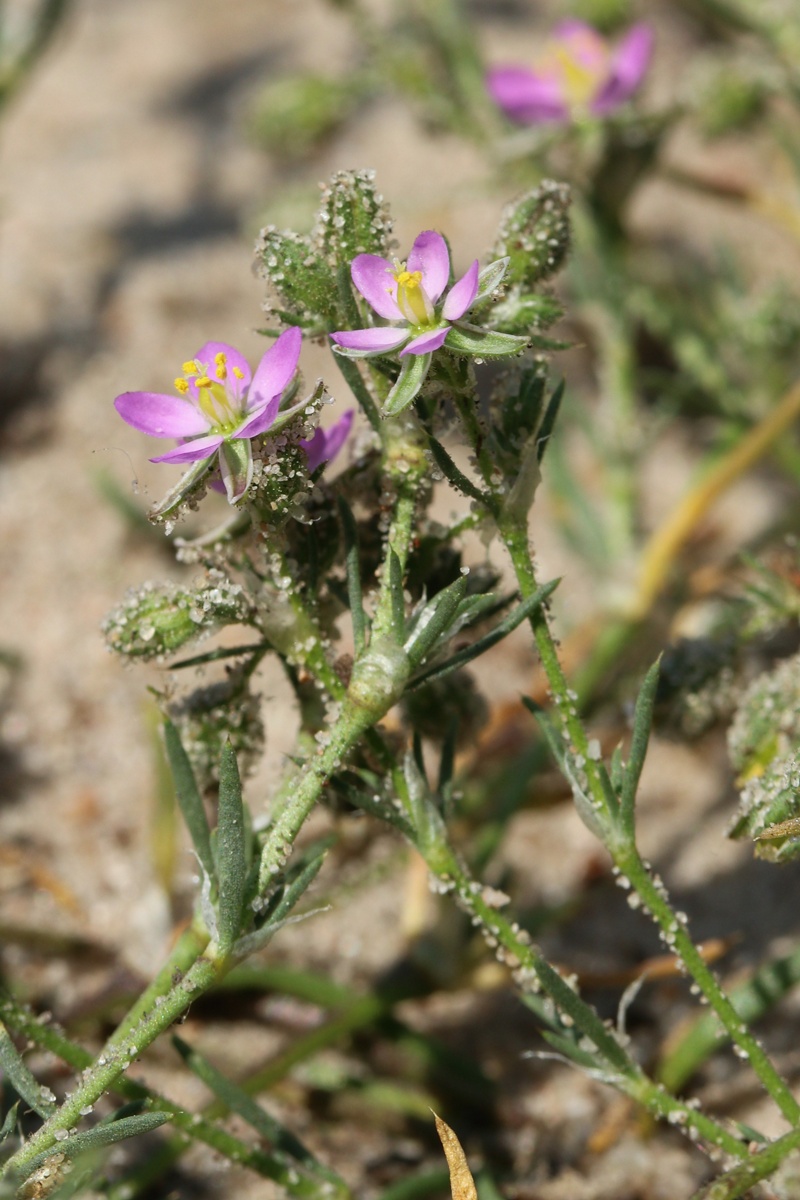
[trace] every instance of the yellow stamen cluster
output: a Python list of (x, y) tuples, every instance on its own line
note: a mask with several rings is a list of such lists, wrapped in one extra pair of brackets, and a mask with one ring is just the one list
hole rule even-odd
[(396, 302), (402, 314), (412, 325), (419, 326), (429, 325), (434, 315), (433, 307), (423, 288), (421, 271), (408, 271), (405, 265), (395, 259), (393, 276), (397, 286)]
[(218, 380), (224, 380), (227, 375), (227, 360), (224, 352), (220, 352), (215, 355), (214, 361), (216, 369), (215, 372)]

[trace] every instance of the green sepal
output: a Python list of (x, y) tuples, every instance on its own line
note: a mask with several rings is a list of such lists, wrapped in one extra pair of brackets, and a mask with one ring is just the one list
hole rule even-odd
[(403, 346), (402, 340), (396, 347), (384, 350), (365, 350), (347, 347), (334, 343), (332, 348), (335, 354), (339, 357), (352, 360), (360, 360), (386, 357), (396, 354)]
[(151, 521), (161, 521), (173, 514), (185, 500), (198, 490), (205, 478), (210, 473), (215, 461), (216, 456), (213, 452), (209, 458), (192, 463), (189, 469), (159, 503), (152, 507), (147, 515)]
[(478, 282), (478, 291), (475, 299), (469, 309), (473, 310), (484, 302), (490, 299), (492, 295), (501, 284), (506, 274), (510, 259), (506, 255), (493, 261), (479, 271)]
[(253, 468), (252, 447), (250, 438), (236, 438), (222, 442), (220, 449), (220, 466), (222, 478), (230, 504), (237, 503), (243, 499), (252, 480)]
[(464, 354), (481, 358), (500, 358), (519, 353), (529, 345), (528, 337), (487, 330), (467, 323), (457, 323), (452, 326), (444, 344), (447, 349), (458, 354)]
[(240, 934), (243, 920), (248, 873), (247, 850), (247, 836), (241, 784), (235, 753), (227, 743), (223, 748), (220, 764), (219, 810), (217, 832), (217, 872), (219, 893), (217, 911), (217, 943), (222, 954), (227, 954)]
[(312, 394), (288, 408), (284, 409), (279, 412), (270, 428), (265, 433), (267, 437), (278, 433), (295, 417), (306, 412), (309, 406), (315, 406), (320, 403), (325, 389), (324, 384), (320, 379)]
[(432, 353), (418, 355), (409, 354), (404, 357), (400, 373), (385, 402), (383, 409), (383, 416), (396, 416), (410, 405), (419, 393), (423, 385), (432, 361)]

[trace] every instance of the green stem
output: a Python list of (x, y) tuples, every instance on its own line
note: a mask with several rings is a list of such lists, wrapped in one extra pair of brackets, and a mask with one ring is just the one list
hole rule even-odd
[[(747, 1157), (747, 1147), (734, 1134), (668, 1092), (644, 1073), (590, 1005), (583, 1000), (564, 977), (549, 964), (524, 930), (502, 916), (484, 900), (482, 891), (446, 844), (440, 841), (432, 853), (426, 854), (428, 865), (455, 895), (460, 905), (480, 928), (500, 960), (510, 967), (527, 1002), (547, 1025), (563, 1035), (575, 1028), (591, 1042), (606, 1065), (601, 1075), (657, 1117), (694, 1133), (702, 1140), (738, 1158)], [(552, 1010), (536, 993), (540, 988), (556, 1007)]]
[(208, 946), (208, 954), (196, 959), (183, 977), (166, 993), (159, 997), (160, 1003), (150, 1011), (143, 1014), (139, 1023), (120, 1036), (119, 1031), (108, 1041), (92, 1066), (87, 1069), (75, 1090), (69, 1094), (56, 1112), (5, 1164), (4, 1174), (25, 1176), (25, 1168), (41, 1154), (58, 1145), (57, 1134), (68, 1131), (80, 1123), (83, 1114), (91, 1109), (105, 1092), (113, 1087), (137, 1056), (162, 1032), (184, 1013), (194, 999), (208, 989), (226, 969), (225, 961), (214, 956), (214, 946)]
[[(766, 962), (744, 983), (731, 991), (730, 998), (739, 1018), (750, 1026), (783, 997), (800, 981), (800, 946), (786, 956)], [(698, 1016), (696, 1021), (677, 1044), (666, 1053), (658, 1071), (658, 1078), (669, 1091), (679, 1091), (708, 1057), (726, 1040), (714, 1012), (706, 1011)]]
[[(127, 1078), (119, 1078), (111, 1089), (128, 1101), (144, 1101), (148, 1112), (161, 1112), (169, 1114), (171, 1123), (177, 1131), (170, 1140), (182, 1152), (193, 1140), (204, 1143), (228, 1159), (284, 1186), (290, 1194), (307, 1198), (328, 1196), (328, 1189), (324, 1183), (314, 1184), (268, 1152), (256, 1149), (199, 1115), (180, 1108), (152, 1089)], [(76, 1071), (85, 1070), (93, 1061), (92, 1055), (51, 1026), (41, 1024), (31, 1012), (18, 1005), (9, 996), (0, 999), (0, 1013), (6, 1024), (16, 1032), (60, 1059)], [(112, 1189), (108, 1194), (123, 1200), (123, 1194)]]
[(616, 847), (609, 845), (615, 864), (641, 899), (643, 905), (661, 929), (666, 944), (684, 965), (729, 1035), (740, 1057), (748, 1060), (753, 1070), (788, 1122), (794, 1126), (800, 1124), (800, 1106), (787, 1085), (724, 991), (689, 934), (685, 915), (673, 910), (663, 885), (642, 860), (635, 846)]
[(696, 1193), (692, 1200), (733, 1200), (750, 1194), (754, 1186), (762, 1180), (768, 1178), (788, 1155), (800, 1146), (800, 1130), (793, 1130), (750, 1157), (747, 1162), (740, 1164)]
[[(581, 759), (581, 770), (585, 773), (588, 791), (599, 813), (604, 813), (609, 820), (613, 819), (615, 812), (602, 764), (590, 756), (588, 738), (577, 709), (577, 694), (569, 689), (559, 659), (554, 639), (550, 630), (546, 610), (540, 605), (530, 615), (529, 620), (543, 669), (547, 677), (554, 704), (554, 716), (565, 744), (570, 750), (573, 757)], [(501, 517), (500, 532), (510, 557), (522, 597), (527, 600), (536, 590), (538, 585), (533, 564), (527, 529), (517, 523), (504, 523)]]

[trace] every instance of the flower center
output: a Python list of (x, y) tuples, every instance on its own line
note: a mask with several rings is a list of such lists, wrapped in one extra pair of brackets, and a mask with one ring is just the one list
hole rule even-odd
[(405, 265), (395, 259), (393, 276), (397, 286), (396, 302), (403, 316), (414, 326), (425, 326), (431, 324), (435, 317), (434, 307), (422, 286), (422, 271), (409, 272)]
[[(228, 437), (241, 422), (245, 414), (244, 397), (235, 394), (230, 385), (226, 355), (221, 352), (216, 354), (212, 369), (197, 360), (189, 360), (182, 365), (183, 376), (175, 379), (175, 388), (184, 396), (190, 391), (190, 378), (196, 387), (196, 401), (200, 409), (209, 420), (212, 433)], [(235, 380), (241, 380), (244, 376), (239, 368), (235, 367), (231, 370)]]
[(589, 104), (608, 75), (610, 54), (609, 49), (603, 40), (590, 30), (574, 30), (551, 42), (538, 64), (540, 72), (556, 80), (565, 99), (571, 108), (584, 108)]

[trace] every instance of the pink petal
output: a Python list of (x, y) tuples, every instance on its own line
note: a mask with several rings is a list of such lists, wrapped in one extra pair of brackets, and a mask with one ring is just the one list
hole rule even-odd
[(248, 393), (247, 402), (248, 412), (259, 409), (275, 397), (280, 395), (292, 377), (297, 367), (302, 341), (302, 333), (298, 327), (290, 327), (281, 334), (276, 341), (263, 356), (256, 370)]
[(351, 263), (351, 277), (357, 289), (379, 316), (392, 320), (403, 319), (394, 299), (397, 289), (393, 265), (387, 260), (374, 254), (359, 254)]
[(450, 330), (449, 325), (447, 327), (424, 333), (412, 340), (401, 352), (400, 357), (410, 353), (419, 355), (429, 353), (441, 347)]
[(273, 424), (280, 408), (281, 395), (277, 394), (268, 403), (249, 415), (247, 419), (231, 436), (236, 439), (252, 438), (266, 432)]
[(311, 474), (324, 462), (330, 461), (337, 455), (350, 433), (354, 416), (354, 410), (350, 409), (337, 422), (327, 429), (317, 428), (311, 438), (300, 442), (308, 457), (308, 469)]
[(640, 23), (632, 27), (616, 48), (611, 61), (611, 68), (609, 77), (594, 98), (590, 109), (597, 115), (604, 115), (628, 99), (639, 87), (649, 67), (653, 48), (653, 32), (650, 26)]
[(120, 416), (130, 425), (140, 431), (152, 436), (173, 437), (189, 437), (206, 432), (210, 425), (209, 419), (188, 400), (173, 395), (145, 392), (127, 392), (116, 397), (114, 404)]
[(149, 459), (153, 462), (186, 463), (196, 461), (210, 457), (219, 447), (223, 441), (223, 437), (219, 435), (210, 435), (205, 437), (195, 439), (179, 446), (163, 455)]
[[(246, 392), (251, 380), (251, 372), (249, 364), (243, 355), (235, 348), (225, 343), (209, 341), (202, 346), (194, 357), (207, 368), (207, 372), (212, 379), (217, 380), (215, 356), (220, 353), (226, 355), (227, 375), (225, 382), (229, 393), (238, 398)], [(239, 379), (234, 373), (234, 367), (243, 374)]]
[(335, 343), (349, 349), (368, 351), (377, 354), (395, 349), (408, 339), (409, 333), (408, 325), (402, 328), (387, 326), (359, 330), (335, 332), (330, 335)]
[(450, 271), (450, 257), (445, 239), (438, 232), (429, 230), (419, 234), (413, 245), (407, 261), (408, 272), (420, 271), (422, 275), (422, 286), (430, 300), (435, 303), (442, 294), (449, 281)]
[(447, 295), (441, 311), (444, 319), (449, 321), (458, 320), (473, 304), (478, 292), (479, 261), (476, 259), (468, 270), (454, 285)]
[(539, 75), (524, 67), (509, 66), (495, 68), (487, 74), (487, 89), (496, 103), (511, 119), (520, 123), (534, 124), (563, 121), (569, 119), (569, 108), (565, 100), (560, 81), (554, 77)]

